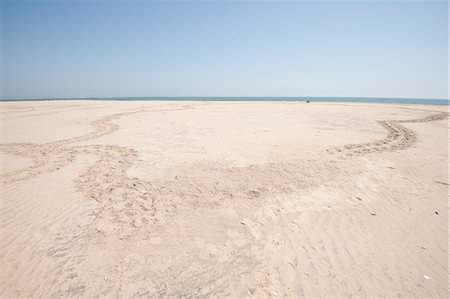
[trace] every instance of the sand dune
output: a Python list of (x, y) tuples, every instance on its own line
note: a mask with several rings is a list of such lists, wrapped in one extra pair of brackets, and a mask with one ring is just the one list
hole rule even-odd
[(0, 294), (4, 297), (211, 297), (398, 297), (448, 297), (447, 199), (448, 187), (448, 124), (446, 107), (354, 104), (299, 103), (111, 102), (68, 101), (2, 103), (1, 186), (1, 267)]

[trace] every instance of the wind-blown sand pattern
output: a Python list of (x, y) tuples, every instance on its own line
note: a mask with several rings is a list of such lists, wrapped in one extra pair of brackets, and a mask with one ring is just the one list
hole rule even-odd
[[(2, 188), (1, 291), (2, 297), (171, 297), (190, 296), (277, 297), (281, 296), (328, 297), (356, 296), (447, 297), (447, 112), (441, 107), (422, 107), (280, 103), (134, 103), (51, 102), (47, 103), (3, 103), (1, 152), (7, 157), (25, 158), (27, 167), (0, 173)], [(47, 142), (22, 142), (17, 139), (35, 136), (32, 125), (45, 119), (59, 125), (52, 128), (53, 134), (64, 136), (64, 125), (73, 133), (61, 138), (42, 136)], [(88, 111), (83, 133), (77, 122), (82, 111)], [(15, 134), (19, 128), (28, 134)]]

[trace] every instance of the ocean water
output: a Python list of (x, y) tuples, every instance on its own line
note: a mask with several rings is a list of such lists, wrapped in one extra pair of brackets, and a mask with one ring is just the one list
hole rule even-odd
[(125, 101), (155, 101), (159, 100), (174, 101), (246, 101), (250, 102), (254, 101), (281, 102), (303, 102), (307, 101), (316, 102), (337, 102), (360, 103), (379, 103), (402, 104), (417, 104), (440, 105), (449, 105), (450, 103), (448, 99), (425, 99), (403, 98), (375, 98), (353, 97), (107, 97), (103, 98), (91, 97), (92, 98), (87, 97), (85, 98), (50, 98), (28, 99), (2, 99), (1, 101), (31, 101), (76, 100), (91, 100), (100, 101), (104, 100)]

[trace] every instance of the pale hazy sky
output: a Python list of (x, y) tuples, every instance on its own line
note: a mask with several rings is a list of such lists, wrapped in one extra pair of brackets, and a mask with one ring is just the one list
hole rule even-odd
[(2, 98), (89, 97), (118, 96), (335, 96), (382, 97), (448, 98), (448, 3), (444, 1), (360, 2), (356, 1), (342, 2), (193, 2), (45, 1), (2, 1), (1, 5), (2, 33)]

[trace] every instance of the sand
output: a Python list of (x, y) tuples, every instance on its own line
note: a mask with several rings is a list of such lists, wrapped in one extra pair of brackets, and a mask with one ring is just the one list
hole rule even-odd
[(399, 297), (448, 297), (448, 164), (448, 130), (447, 107), (382, 104), (232, 102), (162, 102), (51, 101), (1, 103), (0, 186), (1, 190), (0, 293), (1, 298), (54, 297), (94, 298), (177, 297)]

